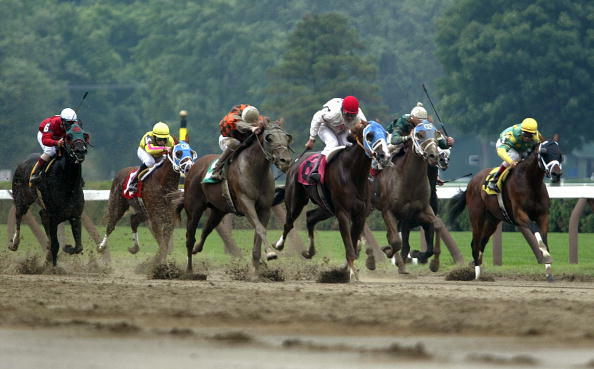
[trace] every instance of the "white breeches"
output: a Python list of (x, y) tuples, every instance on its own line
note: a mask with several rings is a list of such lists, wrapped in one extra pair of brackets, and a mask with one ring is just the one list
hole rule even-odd
[(322, 124), (318, 132), (318, 135), (324, 143), (325, 145), (324, 149), (322, 150), (322, 154), (326, 156), (332, 151), (332, 149), (338, 146), (348, 146), (348, 142), (347, 139), (348, 135), (348, 131), (337, 133), (323, 124)]
[(143, 149), (139, 146), (137, 152), (138, 157), (146, 166), (150, 168), (151, 167), (155, 164), (155, 160), (153, 156), (148, 153)]
[(45, 155), (44, 159), (48, 159), (56, 155), (56, 147), (54, 146), (45, 146), (42, 142), (42, 132), (38, 132), (37, 139)]
[(240, 144), (240, 141), (232, 137), (227, 137), (220, 135), (219, 138), (219, 146), (222, 151), (223, 151), (231, 144), (232, 146), (236, 146)]
[[(516, 150), (512, 148), (507, 152), (511, 159), (515, 161), (518, 161), (521, 157), (521, 156)], [(508, 167), (511, 165), (505, 161), (504, 160), (502, 164), (506, 167)], [(496, 147), (500, 146), (502, 143), (500, 139), (498, 139), (498, 141), (496, 143)]]

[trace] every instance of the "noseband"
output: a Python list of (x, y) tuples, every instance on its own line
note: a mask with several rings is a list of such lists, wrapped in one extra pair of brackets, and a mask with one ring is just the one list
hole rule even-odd
[(545, 175), (549, 178), (551, 178), (552, 170), (555, 166), (555, 165), (559, 166), (559, 169), (562, 170), (562, 164), (557, 160), (552, 160), (548, 163), (546, 162), (541, 154), (541, 147), (544, 143), (548, 142), (546, 141), (540, 144), (539, 145), (537, 151), (539, 167), (543, 170), (545, 171)]

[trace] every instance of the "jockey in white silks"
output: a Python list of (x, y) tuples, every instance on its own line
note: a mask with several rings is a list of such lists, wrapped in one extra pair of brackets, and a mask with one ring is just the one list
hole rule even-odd
[[(348, 96), (344, 98), (335, 98), (328, 101), (319, 111), (314, 114), (311, 123), (309, 139), (305, 145), (305, 149), (309, 150), (313, 147), (317, 135), (326, 144), (321, 153), (326, 157), (336, 146), (348, 146), (347, 138), (350, 129), (360, 122), (367, 120), (359, 106), (359, 102), (355, 96)], [(318, 168), (319, 160), (310, 175), (310, 178), (319, 180)]]

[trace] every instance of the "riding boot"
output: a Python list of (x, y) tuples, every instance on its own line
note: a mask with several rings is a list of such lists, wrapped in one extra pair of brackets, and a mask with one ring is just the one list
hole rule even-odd
[(34, 184), (35, 185), (39, 184), (42, 175), (44, 171), (45, 170), (43, 170), (46, 164), (46, 161), (42, 158), (40, 157), (34, 166), (31, 173), (29, 181), (29, 185), (31, 188)]
[(138, 182), (141, 172), (148, 168), (147, 164), (142, 163), (139, 167), (137, 171), (135, 172), (134, 176), (130, 182), (128, 189), (129, 192), (136, 192), (138, 187)]
[(321, 183), (321, 176), (318, 171), (320, 163), (322, 158), (319, 158), (316, 162), (309, 175), (309, 179), (315, 182), (320, 183)]
[(499, 178), (506, 168), (507, 167), (502, 164), (496, 173), (489, 182), (488, 185), (488, 187), (490, 190), (498, 192), (499, 190), (497, 186), (497, 181), (498, 183)]
[(230, 157), (235, 151), (235, 147), (233, 147), (227, 146), (220, 156), (212, 171), (211, 178), (216, 181), (222, 181), (223, 179), (223, 169), (226, 163)]

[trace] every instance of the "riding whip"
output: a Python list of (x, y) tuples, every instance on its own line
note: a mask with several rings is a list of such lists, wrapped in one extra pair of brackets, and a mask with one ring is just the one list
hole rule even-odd
[(469, 174), (466, 174), (462, 176), (457, 177), (449, 180), (443, 181), (443, 183), (447, 183), (455, 181), (459, 179), (472, 176), (472, 173), (467, 173)]
[(83, 103), (87, 96), (89, 92), (87, 90), (82, 97), (80, 102), (79, 103), (75, 108), (74, 111), (78, 110)]
[(434, 111), (439, 122), (440, 123), (446, 137), (449, 137), (449, 135), (448, 135), (444, 125), (440, 118), (438, 113), (432, 101), (424, 84), (423, 82), (422, 87), (432, 107), (433, 111)]

